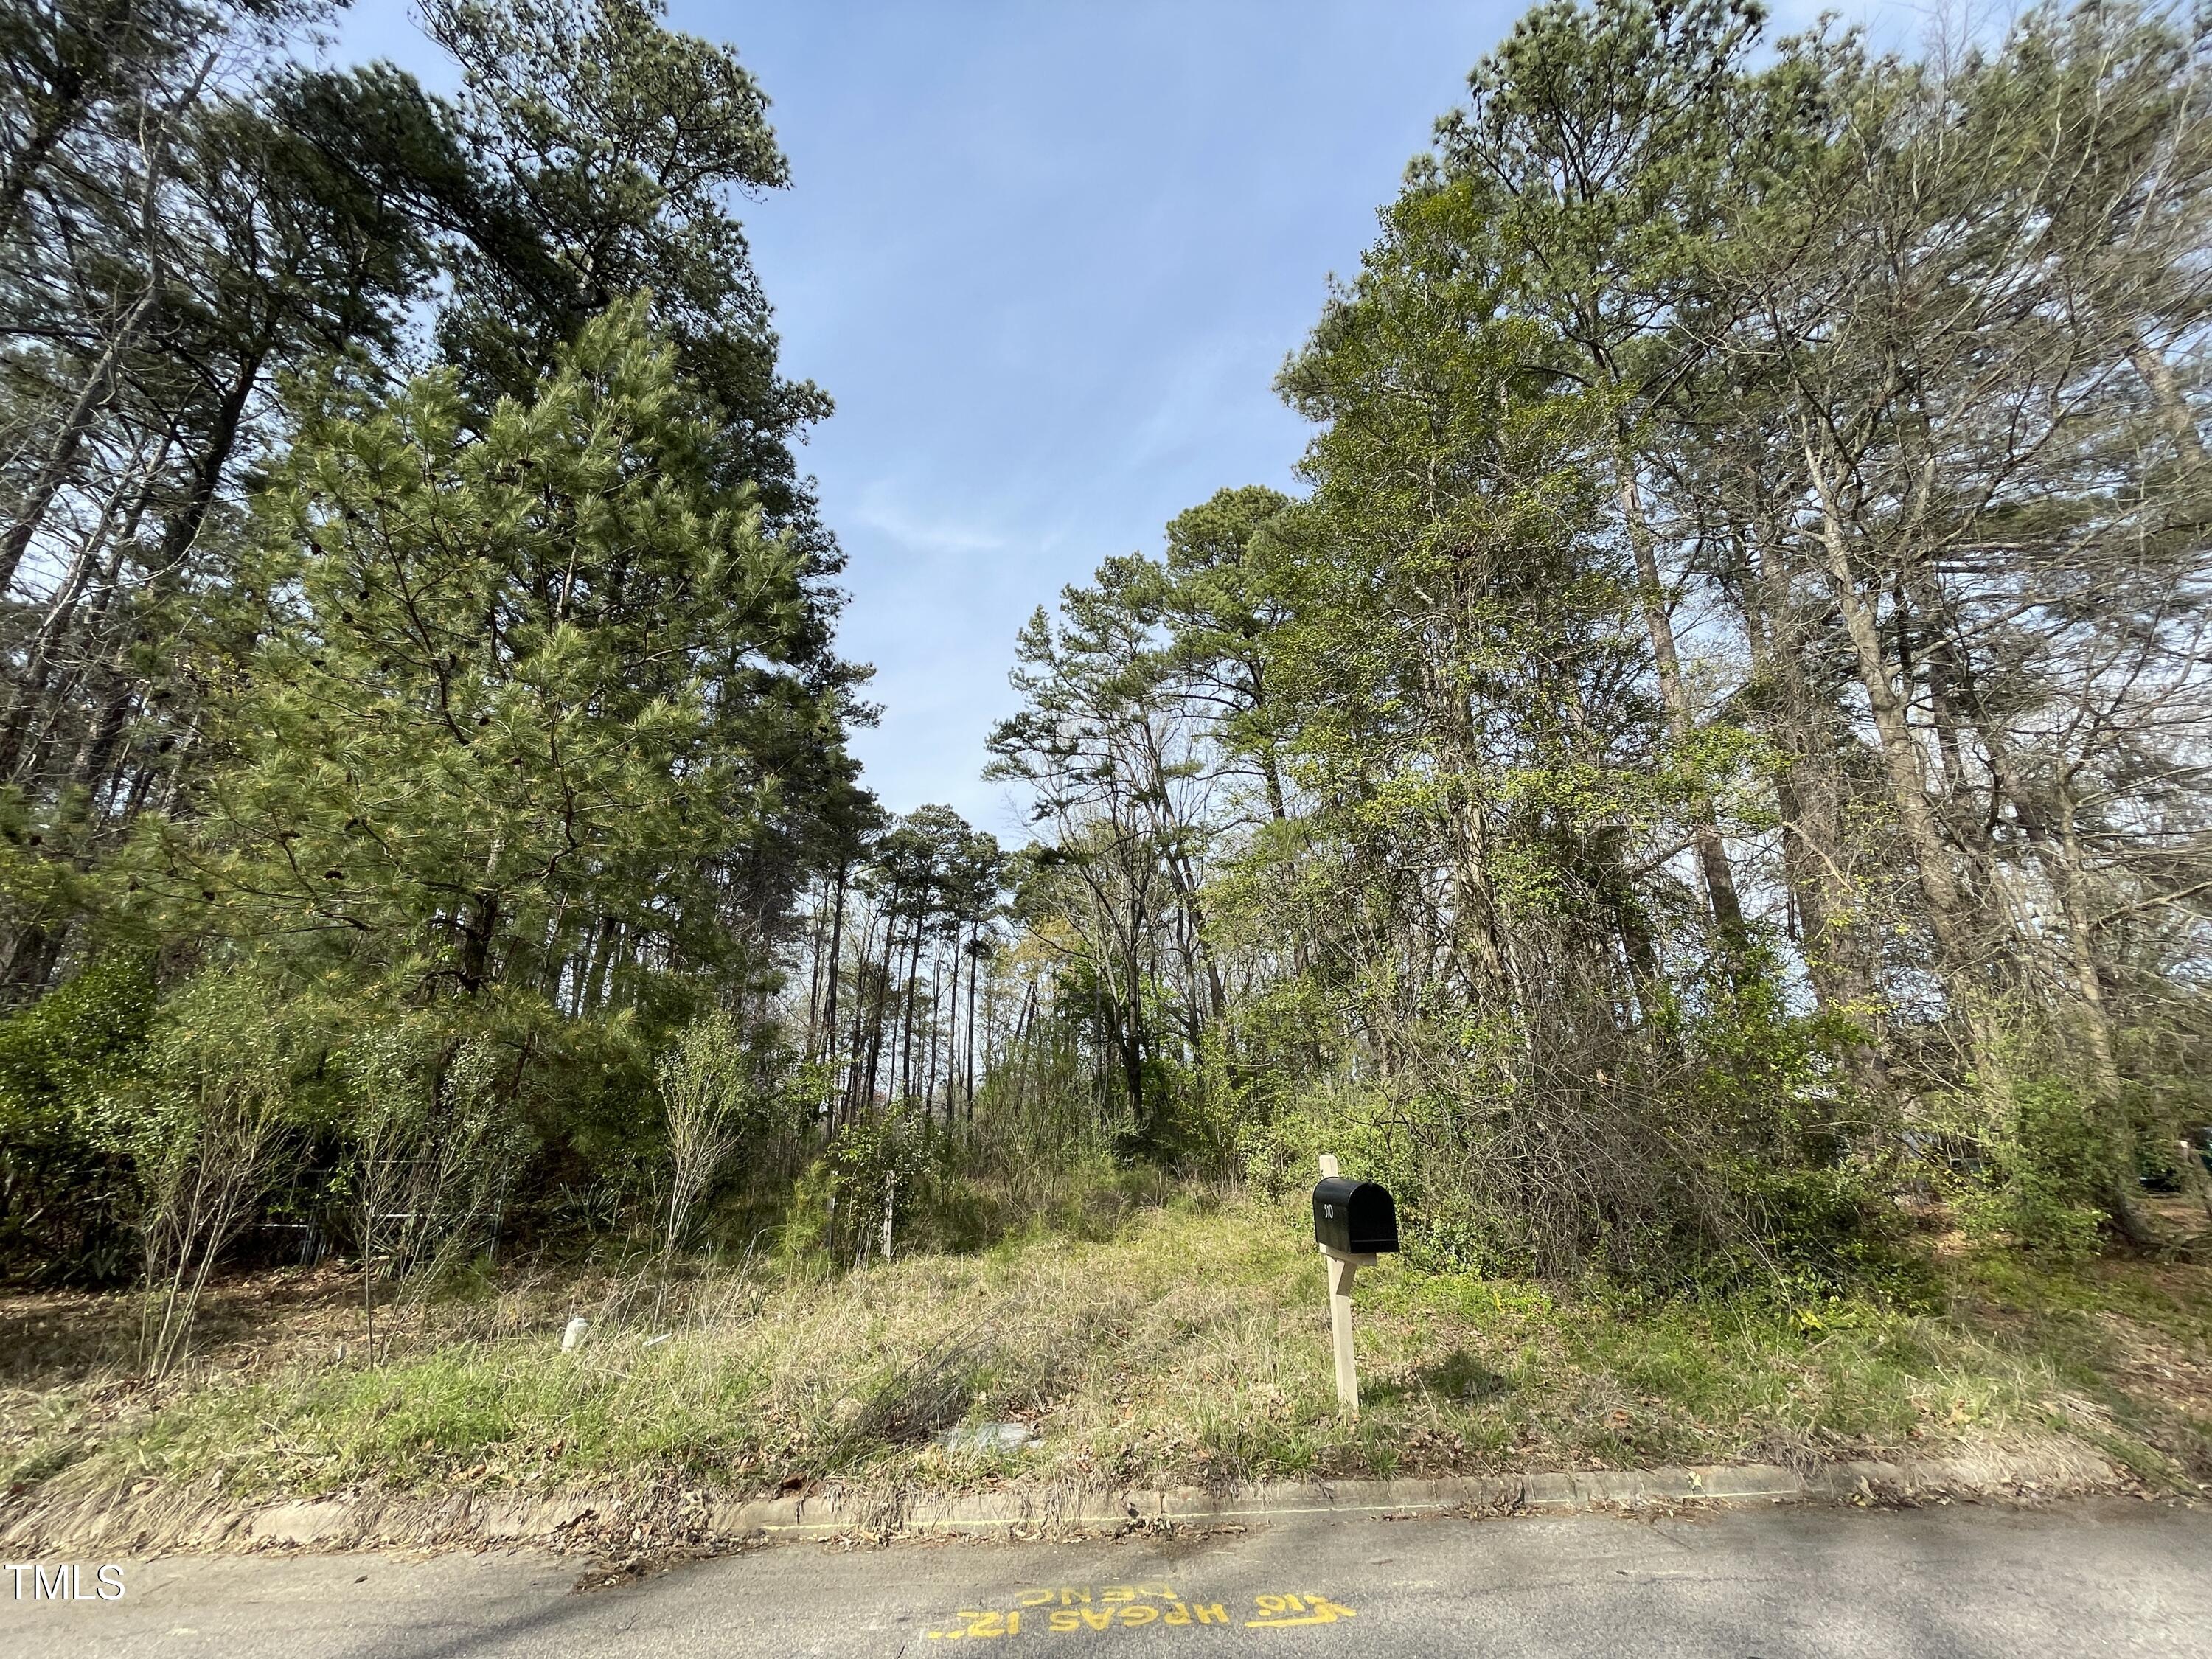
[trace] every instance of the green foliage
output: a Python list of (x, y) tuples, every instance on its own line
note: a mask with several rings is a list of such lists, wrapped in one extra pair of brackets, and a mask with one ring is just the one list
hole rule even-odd
[[(748, 492), (713, 483), (704, 461), (718, 440), (631, 305), (592, 323), (530, 404), (503, 403), (478, 436), (447, 378), (428, 376), (384, 404), (337, 404), (314, 415), (264, 507), (271, 591), (294, 595), (221, 720), (231, 764), (209, 784), (204, 817), (169, 840), (149, 883), (179, 915), (313, 977), (335, 974), (394, 1000), (508, 988), (525, 997), (661, 1009), (696, 975), (749, 971), (748, 939), (722, 924), (719, 878), (740, 860), (762, 859), (812, 787), (842, 788), (851, 763), (822, 744), (836, 711), (787, 669), (804, 616), (796, 555), (763, 529)], [(562, 928), (665, 937), (666, 968), (561, 983), (572, 939)]]
[(2046, 1076), (2016, 1079), (2011, 1087), (2011, 1118), (1984, 1147), (1990, 1165), (1986, 1180), (1968, 1185), (1964, 1194), (1966, 1218), (1979, 1231), (2001, 1233), (2033, 1256), (2057, 1262), (2080, 1262), (2096, 1254), (2112, 1150), (2082, 1090), (2066, 1079)]
[(110, 1281), (127, 1272), (126, 1168), (100, 1127), (95, 1105), (144, 1062), (143, 1043), (155, 1014), (155, 990), (152, 964), (143, 954), (114, 950), (94, 960), (43, 1000), (0, 1019), (0, 1276)]
[(890, 1249), (896, 1249), (903, 1209), (910, 1211), (918, 1200), (918, 1188), (931, 1162), (926, 1121), (916, 1112), (892, 1107), (862, 1115), (840, 1127), (797, 1184), (784, 1233), (783, 1254), (793, 1262), (815, 1262), (836, 1268), (858, 1266), (872, 1255), (885, 1255), (887, 1232)]
[(1229, 1032), (1218, 1023), (1205, 1028), (1187, 1065), (1164, 1054), (1155, 1057), (1148, 1091), (1158, 1103), (1151, 1129), (1152, 1148), (1169, 1166), (1203, 1180), (1229, 1178), (1241, 1166), (1244, 1138), (1268, 1112), (1269, 1082), (1259, 1078), (1240, 1078), (1232, 1060)]
[[(863, 673), (835, 656), (838, 556), (789, 449), (828, 399), (777, 375), (775, 335), (727, 193), (786, 181), (762, 91), (730, 49), (670, 30), (650, 0), (440, 0), (420, 20), (461, 70), (459, 96), (434, 100), (398, 70), (308, 68), (298, 34), (324, 8), (147, 5), (121, 21), (35, 7), (0, 32), (0, 77), (21, 91), (71, 64), (0, 204), (27, 328), (7, 355), (8, 420), (38, 437), (10, 477), (0, 577), (21, 584), (0, 637), (15, 692), (0, 724), (0, 1003), (34, 1002), (107, 939), (144, 943), (156, 982), (186, 1030), (227, 1022), (192, 975), (243, 975), (288, 1026), (294, 1175), (280, 1201), (322, 1223), (359, 1206), (368, 1147), (447, 1173), (465, 1211), (480, 1165), (507, 1171), (526, 1146), (545, 1181), (520, 1187), (533, 1222), (553, 1218), (550, 1190), (643, 1192), (654, 1146), (635, 1133), (654, 1055), (699, 1008), (769, 994), (792, 900), (868, 811), (843, 738)], [(21, 1029), (0, 1118), (8, 1194), (0, 1260), (15, 1270), (20, 1228), (50, 1229), (57, 1271), (113, 1272), (94, 1223), (135, 1180), (170, 1186), (139, 1132), (183, 1097), (65, 1076), (47, 1041), (83, 1015), (68, 996)], [(398, 1243), (394, 1263), (445, 1250)]]
[[(1596, 1279), (1662, 1294), (1770, 1296), (1790, 1305), (1868, 1291), (1912, 1297), (1923, 1270), (1890, 1197), (1892, 1175), (1878, 1155), (1888, 1133), (1842, 1081), (1836, 1055), (1850, 1034), (1826, 1017), (1790, 1015), (1773, 986), (1754, 980), (1670, 1010), (1668, 1058), (1638, 1075), (1549, 1080), (1553, 1091), (1572, 1091), (1580, 1117), (1551, 1130), (1565, 1145), (1532, 1144), (1528, 1121), (1549, 1122), (1516, 1085), (1498, 1044), (1513, 1045), (1510, 1027), (1469, 1025), (1456, 1035), (1461, 1066), (1421, 1092), (1371, 1085), (1310, 1088), (1247, 1135), (1246, 1177), (1267, 1194), (1290, 1194), (1310, 1184), (1320, 1153), (1337, 1153), (1348, 1172), (1382, 1181), (1397, 1195), (1409, 1261), (1437, 1271)], [(1553, 1161), (1584, 1163), (1588, 1200), (1555, 1207), (1542, 1185), (1557, 1178)]]
[(132, 1066), (153, 1017), (155, 993), (152, 964), (144, 956), (129, 951), (113, 951), (95, 959), (50, 995), (0, 1019), (0, 1131), (12, 1145), (21, 1136), (34, 1135), (83, 1108), (107, 1088), (117, 1073)]
[(358, 1034), (333, 1059), (343, 1082), (342, 1132), (350, 1153), (328, 1194), (352, 1208), (356, 1241), (363, 1273), (391, 1279), (421, 1273), (428, 1281), (467, 1259), (487, 1242), (530, 1144), (502, 1088), (501, 1055), (484, 1034), (457, 1032), (450, 1022), (426, 1011), (386, 1020)]
[[(2133, 1196), (2138, 1169), (2203, 1194), (2171, 1115), (2187, 1065), (2146, 1066), (2144, 1030), (2113, 1017), (2122, 991), (2203, 984), (2202, 919), (2174, 922), (2159, 964), (2124, 973), (2115, 955), (2164, 880), (2194, 919), (2194, 882), (2140, 842), (2144, 781), (2187, 770), (2184, 751), (2115, 763), (2110, 714), (2142, 687), (2144, 729), (2203, 732), (2205, 704), (2168, 727), (2194, 637), (2100, 621), (2102, 604), (2027, 616), (2014, 598), (2063, 568), (2082, 593), (2140, 580), (2145, 616), (2198, 613), (2203, 565), (2144, 553), (2195, 483), (2113, 497), (2090, 473), (2137, 477), (2147, 416), (2131, 391), (2063, 433), (2048, 413), (2100, 386), (2141, 386), (2183, 471), (2203, 464), (2192, 392), (2136, 319), (2157, 311), (2173, 350), (2202, 323), (2200, 234), (2147, 239), (2169, 180), (2212, 181), (2200, 24), (2130, 8), (2030, 12), (1991, 52), (1940, 64), (1871, 59), (1856, 37), (1819, 31), (1761, 54), (1759, 8), (1731, 1), (1545, 0), (1486, 59), (1279, 386), (1314, 423), (1304, 500), (1227, 489), (1170, 522), (1164, 559), (1113, 558), (1018, 641), (1024, 711), (994, 734), (994, 774), (1031, 784), (1059, 837), (1033, 854), (1023, 919), (1052, 957), (1056, 1013), (1148, 1148), (1215, 1122), (1267, 1182), (1334, 1149), (1395, 1183), (1437, 1262), (1676, 1291), (1761, 1286), (1794, 1302), (1916, 1273), (1896, 1205), (1904, 1127), (1978, 1089), (2006, 1096), (2003, 1026), (2027, 983), (2060, 984), (2027, 1022), (2068, 1034), (2055, 1060), (2074, 1096), (2008, 1095), (1999, 1189), (2020, 1232), (2074, 1237), (2094, 1201), (2134, 1243), (2157, 1242)], [(2004, 398), (1972, 364), (1988, 350), (2007, 363)], [(1999, 520), (2023, 540), (1984, 565)], [(2047, 224), (2068, 252), (2028, 257)], [(2028, 508), (2012, 465), (2045, 481)], [(1914, 726), (1932, 709), (1940, 763)]]
[[(1611, 1282), (1620, 1297), (1756, 1288), (1796, 1307), (1911, 1278), (1896, 1204), (1903, 1155), (1941, 1139), (1976, 1227), (2070, 1262), (2110, 1224), (2151, 1249), (2137, 1176), (2190, 1198), (2212, 1192), (2181, 1137), (2207, 1131), (2202, 687), (2204, 265), (2212, 25), (2134, 4), (2029, 10), (1985, 52), (1915, 64), (1824, 25), (1766, 51), (1752, 0), (1540, 0), (1484, 60), (1279, 386), (1313, 425), (1304, 495), (1224, 489), (1169, 522), (1161, 556), (1115, 556), (1026, 625), (988, 775), (1023, 788), (1040, 840), (1014, 857), (941, 806), (883, 823), (844, 744), (863, 673), (833, 653), (839, 557), (790, 448), (827, 399), (779, 376), (770, 318), (727, 196), (787, 183), (762, 88), (730, 50), (666, 28), (660, 0), (425, 0), (423, 24), (461, 71), (450, 103), (395, 71), (299, 68), (283, 31), (317, 9), (150, 6), (109, 52), (64, 8), (0, 29), (28, 138), (0, 204), (27, 318), (5, 364), (17, 430), (0, 580), (31, 584), (0, 631), (16, 688), (0, 727), (0, 1263), (49, 1249), (97, 1273), (119, 1192), (137, 1193), (168, 1364), (207, 1269), (289, 1158), (307, 1208), (350, 1207), (364, 1264), (404, 1274), (468, 1252), (514, 1191), (529, 1224), (660, 1238), (665, 1267), (726, 1200), (756, 1224), (802, 1169), (786, 1243), (816, 1266), (1050, 1225), (1091, 1231), (1167, 1170), (1296, 1188), (1329, 1150), (1398, 1188), (1420, 1268)], [(799, 1033), (795, 897), (817, 888), (811, 995)], [(188, 87), (178, 76), (217, 42), (249, 66)]]
[(765, 1033), (750, 1032), (726, 1010), (709, 1010), (690, 1022), (656, 1065), (655, 1076), (668, 1110), (672, 1138), (678, 1122), (695, 1127), (696, 1133), (709, 1139), (735, 1142), (772, 1127), (776, 1106), (772, 1059), (763, 1052)]
[(264, 1136), (299, 1122), (295, 1081), (312, 1038), (296, 1022), (297, 1012), (270, 997), (269, 986), (248, 972), (210, 969), (197, 975), (164, 1000), (146, 1035), (142, 1064), (112, 1078), (95, 1097), (91, 1121), (102, 1144), (130, 1158), (149, 1204), (158, 1205), (210, 1158), (228, 1158), (228, 1136)]
[(299, 1125), (295, 1057), (305, 1044), (287, 1006), (270, 1000), (268, 985), (247, 972), (202, 971), (165, 1002), (149, 1036), (143, 1071), (101, 1100), (99, 1126), (105, 1139), (130, 1159), (137, 1189), (136, 1222), (143, 1245), (144, 1307), (138, 1357), (150, 1375), (159, 1379), (189, 1356), (200, 1297), (225, 1251), (259, 1210)]
[(671, 1257), (687, 1240), (695, 1206), (711, 1202), (718, 1182), (736, 1172), (746, 1197), (754, 1204), (779, 1196), (773, 1189), (789, 1179), (818, 1110), (827, 1101), (832, 1082), (822, 1067), (795, 1067), (771, 1030), (749, 1028), (726, 1011), (715, 1010), (695, 1018), (657, 1065), (656, 1074), (664, 1106), (668, 1179), (663, 1213), (663, 1252)]
[[(754, 485), (771, 524), (797, 534), (814, 569), (825, 574), (839, 562), (793, 464), (790, 444), (803, 426), (830, 413), (830, 399), (811, 384), (779, 379), (769, 310), (727, 194), (781, 188), (789, 181), (759, 85), (730, 48), (667, 28), (659, 0), (434, 0), (422, 9), (425, 25), (463, 70), (460, 121), (482, 167), (498, 182), (501, 235), (489, 257), (456, 262), (454, 299), (439, 318), (439, 342), (480, 402), (526, 394), (556, 349), (605, 307), (628, 294), (649, 292), (655, 327), (674, 347), (681, 376), (726, 422), (722, 482)], [(835, 602), (817, 595), (807, 623), (822, 669), (837, 675), (825, 647)]]

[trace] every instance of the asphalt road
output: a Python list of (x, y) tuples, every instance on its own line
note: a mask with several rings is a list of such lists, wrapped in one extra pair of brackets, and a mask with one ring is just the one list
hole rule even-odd
[(96, 1562), (77, 1563), (77, 1601), (39, 1601), (36, 1575), (0, 1571), (0, 1654), (9, 1659), (595, 1659), (951, 1654), (975, 1647), (1010, 1656), (1243, 1653), (1397, 1659), (1417, 1656), (1863, 1656), (1889, 1659), (2126, 1654), (2212, 1655), (2212, 1513), (2118, 1502), (2032, 1510), (1960, 1505), (1895, 1512), (1763, 1507), (1650, 1522), (1596, 1515), (1480, 1521), (1304, 1518), (1249, 1532), (1051, 1546), (960, 1541), (854, 1549), (795, 1544), (691, 1564), (649, 1579), (579, 1592), (580, 1562), (538, 1553), (185, 1558), (120, 1565), (123, 1593), (103, 1602)]

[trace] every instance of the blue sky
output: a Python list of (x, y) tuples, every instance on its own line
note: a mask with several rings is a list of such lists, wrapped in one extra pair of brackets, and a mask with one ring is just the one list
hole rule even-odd
[[(844, 653), (874, 665), (882, 724), (855, 738), (869, 783), (894, 811), (939, 800), (1003, 836), (1023, 833), (1005, 790), (981, 780), (985, 733), (1014, 703), (1006, 679), (1015, 632), (1028, 615), (1113, 553), (1159, 550), (1165, 520), (1221, 487), (1256, 482), (1291, 489), (1306, 428), (1272, 393), (1273, 374), (1317, 315), (1330, 274), (1352, 271), (1403, 169), (1521, 6), (1439, 0), (1061, 0), (709, 4), (672, 0), (674, 26), (733, 45), (768, 91), (793, 188), (739, 207), (777, 319), (787, 374), (817, 380), (839, 405), (800, 456), (849, 558)], [(334, 56), (388, 57), (444, 83), (402, 0), (356, 0)]]

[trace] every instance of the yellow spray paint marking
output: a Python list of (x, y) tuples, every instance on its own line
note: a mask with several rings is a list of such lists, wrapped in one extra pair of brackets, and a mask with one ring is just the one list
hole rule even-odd
[[(932, 1640), (992, 1639), (1031, 1633), (1075, 1634), (1103, 1633), (1155, 1625), (1168, 1628), (1195, 1628), (1233, 1623), (1225, 1603), (1194, 1601), (1178, 1595), (1164, 1581), (1127, 1585), (1037, 1587), (1020, 1593), (1014, 1607), (1000, 1609), (960, 1607), (947, 1628), (926, 1630), (921, 1634)], [(1256, 1616), (1242, 1621), (1249, 1628), (1280, 1628), (1322, 1626), (1356, 1616), (1356, 1610), (1332, 1599), (1310, 1593), (1255, 1595)], [(1042, 1614), (1044, 1623), (1023, 1624), (1024, 1611)]]
[(1335, 1623), (1339, 1618), (1356, 1617), (1356, 1610), (1323, 1597), (1285, 1595), (1255, 1596), (1255, 1601), (1265, 1616), (1244, 1620), (1248, 1627), (1277, 1627)]
[(927, 1630), (922, 1633), (929, 1639), (951, 1640), (967, 1638), (987, 1639), (1021, 1634), (1021, 1614), (1019, 1610), (1006, 1611), (962, 1608), (955, 1614), (955, 1623), (964, 1627), (947, 1630)]

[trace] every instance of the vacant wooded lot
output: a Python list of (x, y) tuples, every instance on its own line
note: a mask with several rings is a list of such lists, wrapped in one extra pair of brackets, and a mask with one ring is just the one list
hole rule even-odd
[[(453, 90), (310, 49), (322, 0), (23, 0), (0, 30), (0, 1340), (15, 1495), (216, 1481), (231, 1492), (605, 1483), (1184, 1480), (1833, 1454), (2068, 1436), (2151, 1486), (2205, 1483), (2212, 1202), (2212, 21), (2157, 2), (2038, 6), (1892, 55), (1834, 20), (1784, 36), (1750, 0), (1540, 0), (1480, 62), (1276, 382), (1310, 434), (1286, 489), (1234, 478), (980, 648), (1012, 657), (1011, 690), (980, 750), (1018, 834), (872, 792), (849, 742), (878, 713), (839, 639), (846, 557), (795, 448), (830, 402), (787, 374), (738, 210), (791, 181), (760, 85), (732, 46), (671, 30), (656, 0), (421, 0), (422, 44)], [(1317, 1264), (1296, 1211), (1323, 1154), (1395, 1193), (1406, 1252), (1362, 1283), (1364, 1414), (1340, 1416), (1328, 1390)]]

